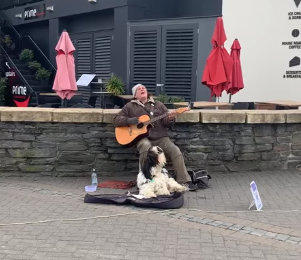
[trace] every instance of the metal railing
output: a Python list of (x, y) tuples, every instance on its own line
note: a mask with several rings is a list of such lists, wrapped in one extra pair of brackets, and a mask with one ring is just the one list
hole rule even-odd
[(26, 36), (21, 36), (22, 40), (22, 46), (23, 50), (25, 48), (32, 49), (34, 52), (34, 57), (39, 60), (39, 62), (43, 65), (44, 63), (46, 69), (56, 71), (56, 69), (54, 66), (37, 44), (30, 35), (24, 35)]
[(21, 40), (21, 36), (12, 24), (7, 18), (3, 12), (4, 11), (0, 10), (0, 25), (1, 29), (4, 34), (9, 35), (12, 41), (16, 46), (16, 47), (19, 51)]
[(51, 76), (49, 80), (50, 85), (51, 84), (53, 83), (56, 72), (56, 68), (55, 67), (40, 48), (39, 47), (30, 35), (21, 36), (18, 31), (17, 31), (13, 25), (1, 10), (0, 11), (0, 26), (2, 30), (5, 35), (9, 35), (12, 41), (15, 45), (14, 51), (19, 54), (22, 50), (23, 49), (29, 49), (33, 51), (34, 55), (34, 60), (37, 60), (42, 66), (43, 67), (51, 72)]
[(1, 43), (0, 48), (5, 58), (9, 64), (14, 70), (25, 85), (30, 92), (30, 93), (34, 93), (34, 92), (30, 85), (19, 70), (8, 54), (5, 49), (2, 45)]
[(37, 60), (42, 66), (43, 67), (51, 72), (51, 76), (50, 77), (49, 82), (52, 86), (52, 82), (53, 84), (56, 73), (56, 69), (55, 67), (36, 43), (29, 34), (24, 36), (21, 36), (21, 45), (20, 43), (21, 49), (29, 49), (33, 51), (34, 55), (34, 60)]

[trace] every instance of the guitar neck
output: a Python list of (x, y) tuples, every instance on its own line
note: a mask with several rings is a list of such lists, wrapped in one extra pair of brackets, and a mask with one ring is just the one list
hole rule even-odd
[(163, 115), (153, 118), (152, 119), (145, 122), (144, 121), (144, 125), (148, 125), (154, 123), (154, 122), (166, 117), (171, 113), (169, 112), (165, 113)]

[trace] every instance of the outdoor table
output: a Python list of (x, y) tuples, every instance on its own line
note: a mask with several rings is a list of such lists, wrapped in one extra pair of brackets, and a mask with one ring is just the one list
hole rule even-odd
[(133, 99), (133, 95), (116, 95), (119, 97), (126, 100), (130, 100)]
[[(123, 99), (128, 100), (129, 100), (133, 99), (133, 95), (119, 95), (117, 96)], [(155, 96), (151, 96), (155, 99), (158, 97)]]
[(92, 82), (89, 84), (99, 86), (99, 88), (97, 88), (101, 91), (93, 91), (92, 94), (99, 94), (100, 96), (100, 108), (106, 108), (105, 105), (105, 95), (109, 94), (113, 94), (111, 92), (105, 91), (105, 83), (103, 82)]
[(100, 106), (101, 108), (105, 108), (105, 101), (104, 99), (106, 94), (112, 94), (111, 92), (101, 91), (97, 92), (99, 91), (95, 92), (92, 92), (92, 94), (99, 94), (100, 96)]
[(301, 106), (301, 102), (300, 101), (284, 100), (276, 100), (274, 101), (268, 101), (260, 102), (256, 102), (256, 104), (260, 106), (261, 105), (274, 105), (274, 109), (276, 109), (278, 106), (281, 110), (286, 109), (298, 109), (299, 106)]
[(39, 95), (46, 96), (58, 96), (57, 93), (39, 93)]

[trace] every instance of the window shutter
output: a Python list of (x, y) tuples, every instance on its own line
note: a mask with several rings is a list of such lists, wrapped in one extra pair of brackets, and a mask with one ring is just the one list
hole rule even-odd
[[(76, 50), (75, 50), (74, 54), (76, 70), (76, 74), (77, 80), (83, 75), (81, 74), (90, 74), (93, 72), (92, 69), (93, 64), (92, 63), (92, 34), (73, 34), (75, 35), (70, 35), (70, 37), (73, 43)], [(86, 104), (88, 101), (91, 94), (90, 93), (90, 89), (86, 88), (87, 87), (78, 86), (78, 90), (82, 93), (82, 102)]]
[(95, 52), (94, 56), (95, 62), (94, 61), (95, 67), (95, 73), (97, 77), (102, 79), (105, 80), (111, 77), (111, 72), (111, 34), (109, 35), (95, 35)]
[(131, 56), (130, 75), (130, 79), (131, 87), (139, 83), (140, 83), (146, 86), (149, 92), (149, 93), (156, 94), (156, 84), (160, 82), (160, 66), (161, 44), (161, 26), (135, 26), (131, 27), (130, 36), (130, 48)]
[(165, 25), (162, 29), (162, 57), (161, 80), (165, 87), (165, 94), (172, 96), (179, 96), (185, 98), (185, 100), (193, 100), (192, 93), (196, 93), (192, 89), (196, 87), (196, 76), (197, 60), (198, 24), (183, 24), (181, 25)]
[(77, 78), (80, 78), (82, 74), (90, 74), (92, 70), (91, 61), (92, 55), (91, 38), (86, 38), (88, 39), (77, 39), (76, 42), (76, 60), (77, 74)]

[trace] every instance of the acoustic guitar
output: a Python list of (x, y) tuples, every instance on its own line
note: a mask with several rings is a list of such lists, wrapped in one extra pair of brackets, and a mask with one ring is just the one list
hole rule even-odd
[[(129, 148), (134, 146), (141, 140), (149, 136), (149, 132), (152, 127), (154, 126), (151, 124), (158, 120), (160, 120), (168, 116), (172, 112), (168, 112), (162, 115), (151, 119), (148, 115), (143, 115), (139, 117), (139, 122), (137, 125), (133, 125), (121, 127), (116, 127), (115, 130), (115, 134), (117, 142), (121, 145)], [(190, 110), (190, 104), (188, 107), (180, 108), (179, 108), (175, 110), (176, 114), (180, 114)]]

